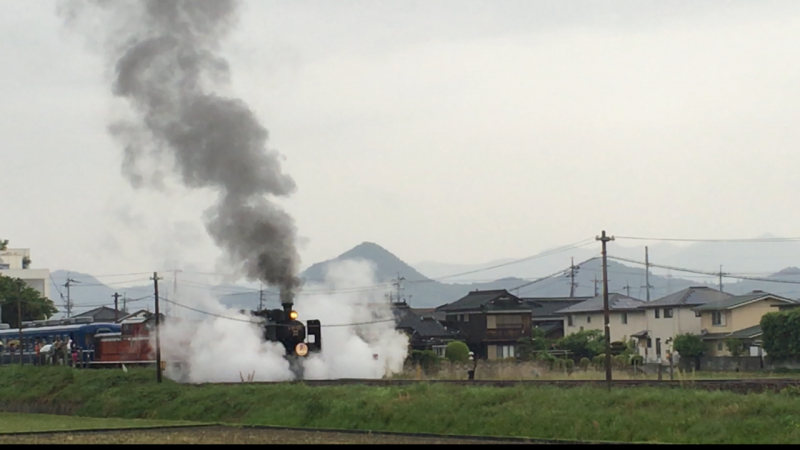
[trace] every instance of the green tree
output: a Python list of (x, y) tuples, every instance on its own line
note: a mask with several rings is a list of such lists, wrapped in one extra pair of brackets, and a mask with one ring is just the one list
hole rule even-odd
[(699, 370), (700, 362), (700, 358), (705, 354), (706, 346), (701, 337), (690, 333), (687, 333), (676, 336), (673, 343), (673, 350), (679, 353), (682, 358), (694, 358), (696, 366)]
[(9, 242), (8, 240), (4, 240), (0, 239), (0, 251), (4, 251), (7, 250), (7, 249)]
[(763, 348), (768, 354), (770, 359), (777, 361), (800, 357), (800, 309), (792, 309), (787, 311), (767, 313), (761, 319), (760, 324), (763, 334), (762, 338), (763, 344)]
[[(21, 293), (22, 317), (22, 321), (43, 320), (51, 317), (58, 312), (53, 302), (49, 299), (42, 297), (40, 293), (36, 290), (27, 286), (21, 279), (16, 279), (0, 275), (0, 306), (2, 313), (2, 320), (13, 328), (19, 327), (18, 316), (18, 300)], [(19, 291), (20, 282), (22, 287)]]
[(531, 337), (522, 337), (517, 340), (518, 344), (516, 352), (520, 359), (528, 361), (527, 360), (532, 360), (535, 354), (543, 352), (547, 350), (547, 340), (546, 342), (544, 331), (538, 328), (531, 328)]
[(740, 356), (744, 353), (745, 349), (745, 344), (742, 340), (735, 338), (729, 338), (725, 340), (725, 345), (730, 354), (736, 359), (737, 367), (737, 372), (740, 367)]
[(467, 345), (463, 342), (459, 341), (453, 341), (447, 344), (445, 352), (445, 357), (451, 362), (460, 362), (464, 363), (469, 361), (469, 349)]
[(565, 336), (557, 341), (556, 345), (559, 349), (571, 352), (570, 357), (573, 359), (589, 358), (590, 359), (604, 351), (605, 339), (603, 332), (599, 330), (585, 330)]

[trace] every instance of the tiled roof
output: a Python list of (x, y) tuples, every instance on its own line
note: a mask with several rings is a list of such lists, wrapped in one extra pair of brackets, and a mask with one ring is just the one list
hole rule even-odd
[[(437, 311), (445, 312), (478, 311), (483, 309), (491, 310), (531, 309), (526, 303), (506, 290), (500, 290), (472, 291), (465, 296), (453, 303), (440, 306)], [(499, 299), (509, 299), (506, 301)]]
[(762, 335), (762, 331), (760, 325), (756, 325), (751, 327), (730, 333), (707, 333), (702, 335), (703, 340), (719, 340), (731, 338), (741, 339), (744, 340), (753, 339)]
[[(560, 314), (569, 314), (602, 311), (604, 308), (604, 301), (603, 294), (590, 299), (556, 312)], [(614, 293), (609, 295), (609, 309), (615, 311), (624, 311), (635, 310), (646, 303), (642, 301), (622, 294)]]
[(694, 306), (703, 305), (712, 302), (726, 299), (732, 297), (732, 295), (706, 286), (700, 287), (691, 287), (671, 294), (645, 304), (642, 308), (651, 308), (669, 306)]
[(715, 311), (731, 309), (753, 301), (768, 298), (775, 299), (786, 303), (793, 304), (799, 303), (797, 301), (761, 291), (753, 291), (752, 293), (736, 296), (732, 296), (727, 298), (704, 304), (693, 309), (696, 311)]
[(536, 319), (542, 317), (549, 317), (558, 316), (557, 312), (565, 308), (579, 304), (591, 298), (592, 297), (583, 297), (571, 298), (568, 297), (564, 298), (522, 298), (531, 308), (532, 319)]
[(422, 317), (416, 314), (409, 308), (400, 308), (394, 307), (393, 311), (395, 318), (396, 328), (412, 330), (413, 333), (426, 338), (433, 337), (454, 337), (456, 333), (447, 329), (438, 321), (431, 317)]

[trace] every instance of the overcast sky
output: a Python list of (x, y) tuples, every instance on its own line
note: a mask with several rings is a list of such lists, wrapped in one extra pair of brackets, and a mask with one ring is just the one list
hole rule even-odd
[[(410, 263), (427, 260), (469, 263), (525, 256), (594, 236), (603, 229), (618, 235), (706, 238), (748, 238), (768, 232), (781, 236), (799, 236), (800, 209), (795, 209), (800, 165), (800, 1), (713, 1), (355, 0), (253, 0), (246, 4), (241, 24), (224, 50), (232, 65), (235, 92), (250, 104), (271, 133), (269, 145), (286, 156), (285, 169), (298, 182), (297, 194), (280, 202), (297, 220), (303, 266), (333, 257), (363, 241), (377, 242)], [(105, 132), (112, 112), (121, 105), (112, 98), (103, 60), (60, 23), (53, 0), (0, 0), (0, 62), (0, 145), (2, 208), (0, 236), (32, 251), (34, 266), (102, 274), (164, 270), (178, 266), (212, 270), (220, 253), (206, 235), (200, 213), (212, 203), (212, 194), (173, 188), (167, 193), (133, 190), (120, 172), (122, 150)]]

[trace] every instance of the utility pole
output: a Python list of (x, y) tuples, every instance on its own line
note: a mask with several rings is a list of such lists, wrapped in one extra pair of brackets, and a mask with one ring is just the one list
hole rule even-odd
[(66, 287), (67, 293), (67, 300), (65, 306), (67, 314), (67, 318), (71, 318), (72, 305), (70, 292), (70, 288), (73, 283), (80, 283), (80, 282), (70, 278), (68, 272), (68, 278), (64, 286)]
[(650, 290), (652, 287), (649, 282), (649, 251), (648, 247), (645, 247), (645, 262), (646, 272), (645, 277), (646, 287), (645, 285), (646, 291), (646, 301), (650, 303)]
[(723, 276), (722, 265), (720, 265), (719, 278), (719, 291), (722, 292), (723, 292)]
[(595, 239), (602, 242), (602, 247), (603, 284), (604, 286), (603, 299), (604, 317), (605, 339), (605, 363), (606, 379), (608, 388), (610, 391), (612, 378), (611, 365), (610, 327), (609, 324), (610, 320), (609, 301), (607, 267), (607, 242), (614, 241), (614, 237), (607, 237), (605, 230), (603, 230), (601, 236)]
[(625, 290), (626, 290), (626, 294), (629, 298), (630, 296), (630, 285), (626, 283)]
[(402, 297), (401, 291), (405, 288), (402, 288), (402, 281), (405, 281), (405, 278), (400, 276), (399, 272), (397, 280), (392, 284), (396, 287), (397, 291), (396, 301), (400, 304)]
[(120, 296), (121, 295), (116, 292), (112, 296), (114, 299), (115, 319), (115, 322), (119, 320), (118, 300)]
[(263, 309), (264, 296), (263, 283), (260, 284), (259, 297), (259, 311), (262, 311)]
[[(180, 301), (178, 294), (178, 285), (177, 274), (183, 271), (179, 269), (175, 269), (173, 272), (173, 292), (172, 301)], [(172, 306), (169, 304), (166, 305), (167, 314), (172, 313)]]
[(127, 314), (128, 313), (127, 306), (127, 296), (125, 291), (123, 294), (123, 312)]
[(594, 295), (595, 297), (599, 295), (598, 287), (599, 279), (598, 281), (596, 274), (595, 277), (593, 281), (594, 283)]
[(570, 275), (570, 293), (569, 297), (574, 299), (575, 290), (577, 286), (575, 282), (575, 276), (577, 273), (578, 268), (574, 264), (574, 257), (571, 258)]
[(17, 279), (17, 298), (18, 320), (19, 339), (19, 343), (18, 347), (20, 358), (20, 366), (24, 365), (23, 364), (23, 360), (24, 346), (23, 342), (22, 319), (22, 287), (24, 282), (20, 279)]
[(156, 318), (155, 323), (156, 357), (157, 373), (157, 382), (162, 383), (161, 351), (160, 342), (160, 316), (159, 301), (158, 282), (161, 278), (158, 277), (158, 273), (155, 271), (152, 279), (154, 282), (155, 310), (155, 314)]

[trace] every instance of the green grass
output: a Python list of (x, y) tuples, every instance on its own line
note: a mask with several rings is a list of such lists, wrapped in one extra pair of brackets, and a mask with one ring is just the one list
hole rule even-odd
[(128, 373), (108, 370), (77, 371), (64, 368), (0, 368), (0, 403), (26, 403), (74, 405), (76, 414), (85, 416), (178, 421), (195, 421), (224, 423), (474, 435), (521, 436), (540, 438), (639, 442), (759, 444), (800, 443), (800, 396), (770, 393), (744, 395), (688, 389), (636, 388), (607, 390), (593, 387), (563, 389), (545, 386), (523, 386), (511, 388), (467, 387), (423, 384), (406, 387), (368, 387), (364, 386), (310, 387), (302, 385), (270, 385), (194, 386), (180, 385), (167, 380), (158, 386), (152, 371), (132, 370)]
[(71, 431), (106, 429), (129, 428), (141, 428), (197, 424), (192, 422), (178, 422), (174, 421), (110, 418), (98, 418), (67, 416), (60, 416), (41, 414), (30, 414), (0, 413), (0, 434), (9, 433), (32, 432)]

